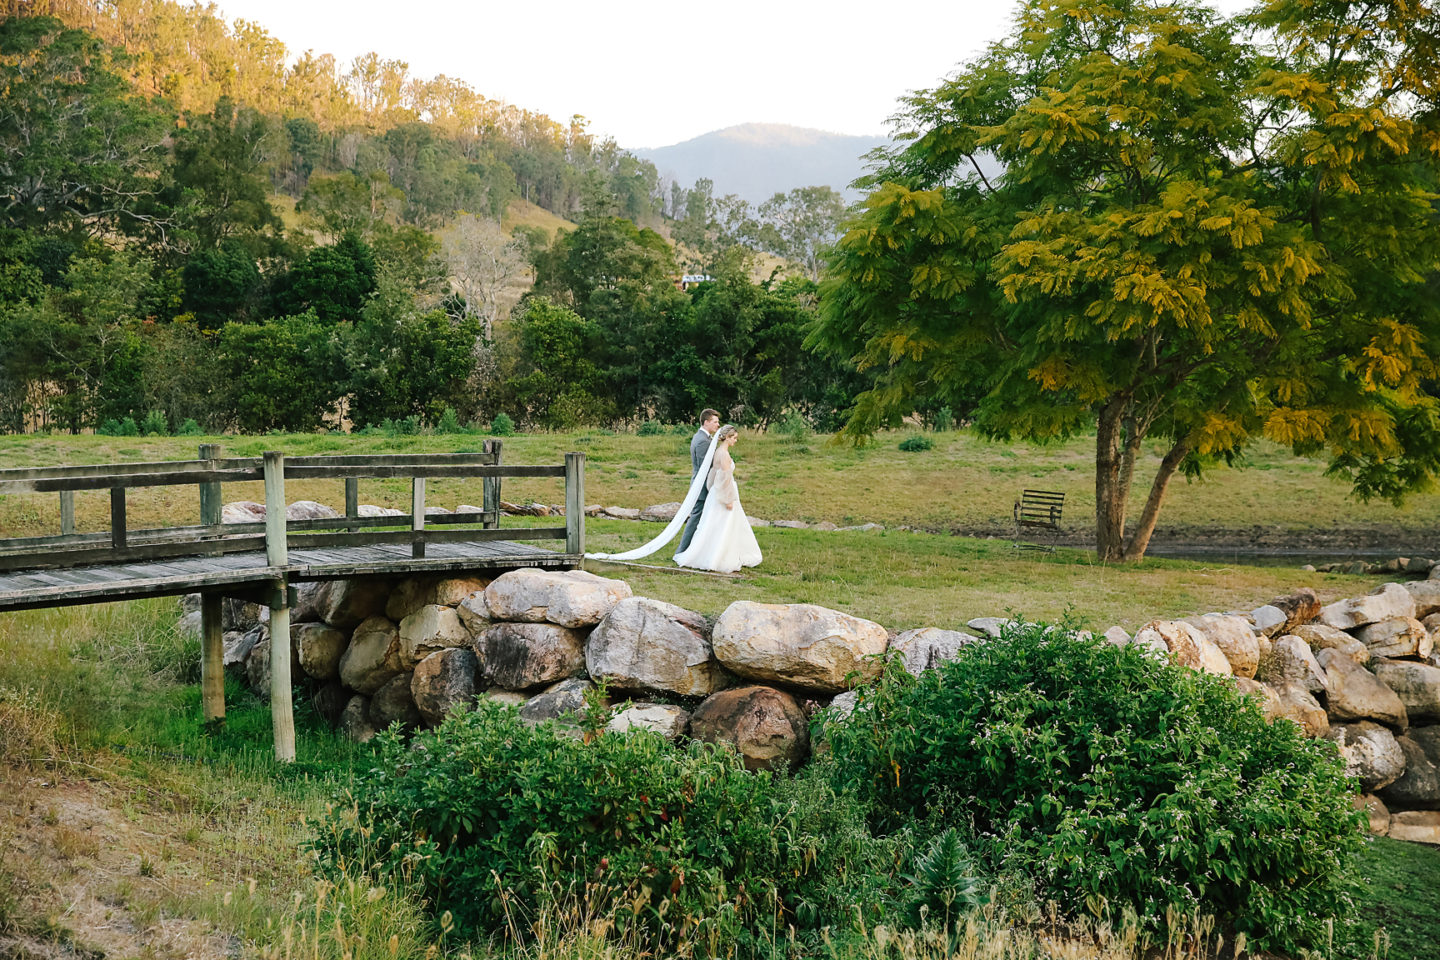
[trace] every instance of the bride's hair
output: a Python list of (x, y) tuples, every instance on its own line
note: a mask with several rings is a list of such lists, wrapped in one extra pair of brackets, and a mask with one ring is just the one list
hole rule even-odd
[(729, 437), (733, 435), (738, 435), (738, 429), (733, 425), (728, 424), (723, 426), (717, 431), (715, 439), (717, 443), (722, 442)]

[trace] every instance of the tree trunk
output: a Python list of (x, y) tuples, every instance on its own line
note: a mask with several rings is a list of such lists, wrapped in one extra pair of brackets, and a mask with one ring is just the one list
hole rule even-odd
[(1097, 422), (1096, 455), (1096, 551), (1100, 561), (1119, 561), (1123, 559), (1127, 480), (1124, 476), (1121, 446), (1121, 429), (1125, 404), (1123, 400), (1115, 399), (1100, 410)]
[(1127, 562), (1137, 561), (1143, 558), (1153, 532), (1171, 480), (1181, 463), (1191, 450), (1191, 443), (1183, 438), (1176, 443), (1164, 457), (1151, 487), (1149, 495), (1136, 529), (1124, 550), (1123, 559)]

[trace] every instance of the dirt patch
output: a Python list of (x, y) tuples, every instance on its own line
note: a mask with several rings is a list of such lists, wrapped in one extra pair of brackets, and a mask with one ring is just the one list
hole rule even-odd
[(175, 906), (190, 892), (187, 865), (200, 859), (199, 850), (174, 838), (145, 830), (145, 812), (136, 808), (134, 798), (106, 782), (24, 769), (0, 767), (0, 791), (7, 799), (0, 813), (0, 958), (108, 958), (139, 957), (214, 960), (238, 955), (239, 943), (202, 919), (180, 915)]
[[(1397, 525), (1375, 525), (1355, 528), (1335, 527), (1296, 530), (1277, 527), (1159, 526), (1151, 540), (1150, 555), (1190, 555), (1230, 553), (1295, 557), (1297, 564), (1345, 559), (1367, 559), (1420, 556), (1440, 557), (1440, 527), (1416, 527)], [(1094, 527), (1078, 518), (1072, 527), (1068, 522), (1058, 541), (1059, 545), (1094, 549)], [(1010, 539), (1014, 528), (1005, 524), (958, 526), (941, 531), (965, 537)]]

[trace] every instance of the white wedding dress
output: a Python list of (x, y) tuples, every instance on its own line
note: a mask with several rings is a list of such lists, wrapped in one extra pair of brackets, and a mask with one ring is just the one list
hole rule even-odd
[(689, 546), (675, 555), (675, 562), (681, 566), (720, 572), (734, 572), (745, 566), (757, 566), (763, 558), (759, 545), (739, 500), (738, 489), (734, 479), (734, 463), (726, 449), (714, 453), (706, 482), (709, 491), (695, 533)]
[[(620, 553), (586, 553), (589, 559), (625, 561), (636, 560), (653, 554), (670, 542), (683, 528), (702, 490), (709, 490), (695, 534), (688, 548), (675, 556), (676, 562), (685, 567), (731, 573), (745, 566), (756, 566), (763, 560), (760, 548), (741, 505), (733, 477), (733, 461), (727, 452), (719, 451), (713, 439), (676, 515), (660, 534), (639, 548)], [(721, 459), (720, 475), (716, 475), (715, 460)], [(733, 496), (733, 509), (726, 509), (724, 505)], [(722, 480), (720, 495), (716, 495), (715, 488)]]

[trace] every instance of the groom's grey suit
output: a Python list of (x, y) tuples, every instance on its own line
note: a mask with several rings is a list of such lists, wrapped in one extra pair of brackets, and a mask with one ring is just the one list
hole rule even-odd
[[(694, 535), (708, 495), (708, 489), (702, 485), (698, 498), (689, 515), (677, 551), (684, 551), (689, 545)], [(690, 446), (692, 461), (692, 483), (699, 470), (711, 443), (711, 435), (702, 428), (693, 436)]]

